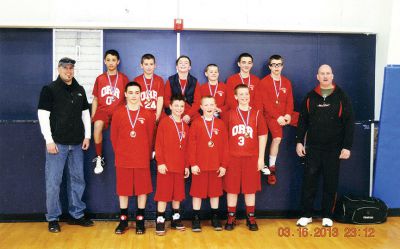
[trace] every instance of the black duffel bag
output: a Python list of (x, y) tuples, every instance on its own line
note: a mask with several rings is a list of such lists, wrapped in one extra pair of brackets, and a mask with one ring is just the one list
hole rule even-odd
[(336, 205), (334, 215), (334, 219), (339, 222), (353, 224), (377, 224), (385, 222), (387, 220), (388, 208), (386, 204), (381, 200), (377, 198), (371, 197), (356, 197), (343, 195), (338, 201)]

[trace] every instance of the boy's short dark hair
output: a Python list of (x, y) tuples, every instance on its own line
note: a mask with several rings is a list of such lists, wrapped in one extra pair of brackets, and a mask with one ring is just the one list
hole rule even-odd
[(212, 67), (217, 67), (218, 69), (218, 65), (213, 63), (209, 64), (205, 67), (204, 72), (207, 72), (208, 68), (214, 66)]
[(141, 63), (142, 65), (145, 59), (151, 60), (151, 58), (154, 62), (155, 64), (156, 62), (156, 60), (154, 55), (147, 53), (149, 54), (144, 54), (141, 58)]
[(251, 54), (250, 54), (246, 52), (241, 54), (240, 54), (237, 61), (239, 63), (243, 57), (250, 57), (253, 62), (254, 60)]
[(140, 90), (141, 91), (142, 90), (140, 84), (136, 82), (132, 81), (128, 83), (127, 84), (125, 87), (125, 92), (127, 92), (128, 87), (133, 86), (137, 86)]
[(189, 64), (191, 67), (191, 60), (188, 56), (184, 55), (179, 56), (176, 60), (176, 65), (178, 65), (179, 60), (183, 58), (185, 58), (189, 60)]
[(119, 51), (117, 51), (113, 49), (109, 49), (111, 50), (107, 50), (104, 55), (104, 60), (106, 57), (106, 56), (110, 54), (111, 55), (116, 56), (118, 60), (120, 60), (120, 56), (118, 52)]
[(272, 60), (281, 60), (283, 65), (284, 61), (284, 60), (282, 56), (277, 54), (272, 55), (270, 56), (268, 61), (268, 65), (270, 65)]
[(186, 102), (186, 99), (184, 95), (180, 94), (174, 94), (176, 95), (172, 95), (170, 99), (170, 104), (173, 105), (171, 104), (175, 101), (182, 101)]
[(234, 89), (234, 93), (236, 96), (238, 89), (248, 89), (249, 91), (249, 87), (247, 85), (243, 84), (238, 84)]
[(202, 103), (203, 99), (214, 99), (215, 102), (215, 98), (214, 97), (210, 95), (205, 95), (207, 96), (202, 96), (200, 103)]

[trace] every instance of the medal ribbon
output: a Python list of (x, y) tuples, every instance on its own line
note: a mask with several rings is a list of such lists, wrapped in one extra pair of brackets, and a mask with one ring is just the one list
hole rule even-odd
[(202, 117), (203, 121), (204, 124), (208, 135), (211, 141), (213, 135), (214, 119), (214, 117), (212, 117), (211, 126), (211, 131), (209, 131), (208, 126), (204, 117)]
[(129, 110), (128, 105), (126, 105), (126, 106), (128, 117), (133, 131), (136, 124), (140, 111), (140, 105), (139, 107), (134, 121), (132, 124), (132, 121)]
[(178, 78), (181, 89), (181, 92), (184, 97), (184, 94), (186, 87), (188, 83), (188, 80), (186, 80), (186, 83), (184, 87), (182, 88), (181, 80), (179, 79)]
[(251, 111), (251, 108), (249, 107), (248, 113), (247, 120), (245, 121), (243, 116), (238, 106), (237, 109), (237, 110), (242, 121), (245, 126), (246, 130), (247, 133), (247, 129), (249, 122), (250, 115)]
[(272, 76), (270, 77), (273, 79), (274, 87), (277, 99), (278, 101), (279, 99), (280, 91), (282, 83), (281, 77), (279, 80), (279, 89), (277, 89), (276, 81), (272, 78)]
[(117, 70), (116, 79), (113, 87), (112, 84), (110, 76), (108, 72), (107, 71), (107, 75), (108, 81), (111, 89), (111, 93), (113, 97), (115, 92), (115, 91), (118, 81), (118, 77), (119, 75)]
[[(249, 78), (247, 86), (250, 87), (251, 83), (251, 78), (249, 73), (249, 77), (247, 78)], [(240, 79), (241, 77), (242, 84), (246, 84), (244, 82), (243, 76), (242, 78), (241, 73), (239, 73)]]
[(176, 122), (172, 115), (168, 116), (173, 120), (174, 124), (175, 125), (178, 136), (180, 142), (182, 142), (183, 138), (183, 134), (184, 130), (183, 121), (181, 121), (181, 128), (182, 132), (179, 132), (179, 130)]
[(154, 77), (152, 75), (151, 82), (149, 87), (148, 89), (145, 76), (143, 73), (144, 86), (145, 84), (146, 90), (146, 97), (150, 99), (150, 91), (152, 90), (153, 82)]
[(211, 96), (214, 97), (215, 97), (218, 87), (218, 84), (220, 83), (217, 82), (214, 93), (213, 93), (211, 88), (211, 84), (212, 83), (208, 82), (209, 91)]

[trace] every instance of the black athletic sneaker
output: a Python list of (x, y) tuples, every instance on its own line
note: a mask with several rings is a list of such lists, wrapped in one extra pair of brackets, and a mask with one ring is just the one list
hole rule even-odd
[(121, 220), (115, 230), (115, 234), (122, 234), (129, 229), (128, 221), (126, 220)]
[(180, 215), (179, 213), (175, 213), (172, 218), (171, 224), (171, 228), (174, 229), (179, 230), (183, 230), (181, 231), (185, 230), (185, 226), (183, 224), (181, 218), (180, 220)]
[(249, 213), (246, 220), (247, 220), (246, 223), (250, 231), (258, 231), (258, 226), (255, 219), (254, 213)]
[(61, 231), (58, 221), (52, 221), (48, 222), (48, 228), (49, 232), (55, 233), (59, 233)]
[(227, 223), (225, 225), (225, 230), (230, 231), (232, 231), (234, 228), (236, 224), (236, 218), (235, 213), (231, 212), (229, 212), (228, 215)]
[(195, 232), (200, 232), (202, 231), (201, 226), (201, 222), (199, 216), (195, 215), (192, 220), (192, 231)]
[(218, 214), (217, 216), (216, 214), (212, 216), (211, 221), (212, 226), (215, 231), (220, 231), (224, 230), (222, 228), (221, 222), (218, 216)]
[(73, 225), (79, 225), (85, 227), (89, 227), (94, 225), (93, 221), (88, 218), (84, 217), (86, 216), (81, 216), (83, 217), (77, 219), (73, 218), (71, 218), (68, 222), (68, 224)]
[(145, 230), (144, 217), (140, 215), (136, 216), (136, 234), (144, 234), (145, 232)]
[(165, 218), (161, 216), (159, 216), (158, 218), (157, 216), (156, 223), (156, 235), (163, 236), (161, 235), (165, 235)]

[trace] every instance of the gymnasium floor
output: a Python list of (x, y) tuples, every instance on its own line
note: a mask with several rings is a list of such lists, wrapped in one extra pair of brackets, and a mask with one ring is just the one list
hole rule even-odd
[(188, 228), (183, 232), (167, 229), (167, 234), (161, 237), (155, 235), (154, 223), (145, 224), (148, 228), (145, 235), (136, 235), (133, 227), (122, 235), (115, 235), (114, 230), (118, 222), (113, 221), (96, 221), (94, 227), (87, 228), (68, 225), (64, 222), (60, 223), (62, 232), (57, 234), (47, 232), (47, 223), (43, 222), (25, 223), (0, 223), (0, 249), (19, 249), (30, 248), (45, 249), (49, 248), (56, 249), (106, 249), (129, 248), (186, 248), (190, 249), (201, 248), (252, 248), (317, 249), (332, 248), (339, 249), (346, 248), (355, 249), (359, 248), (368, 249), (395, 249), (400, 248), (400, 217), (389, 217), (386, 223), (379, 225), (352, 225), (335, 223), (333, 228), (322, 228), (320, 220), (316, 220), (305, 230), (295, 226), (296, 219), (258, 219), (260, 231), (256, 232), (248, 231), (244, 220), (239, 220), (239, 224), (233, 232), (223, 231), (217, 232), (212, 230), (207, 220), (202, 222), (203, 229), (202, 233), (195, 233), (190, 230), (190, 221), (184, 221)]

